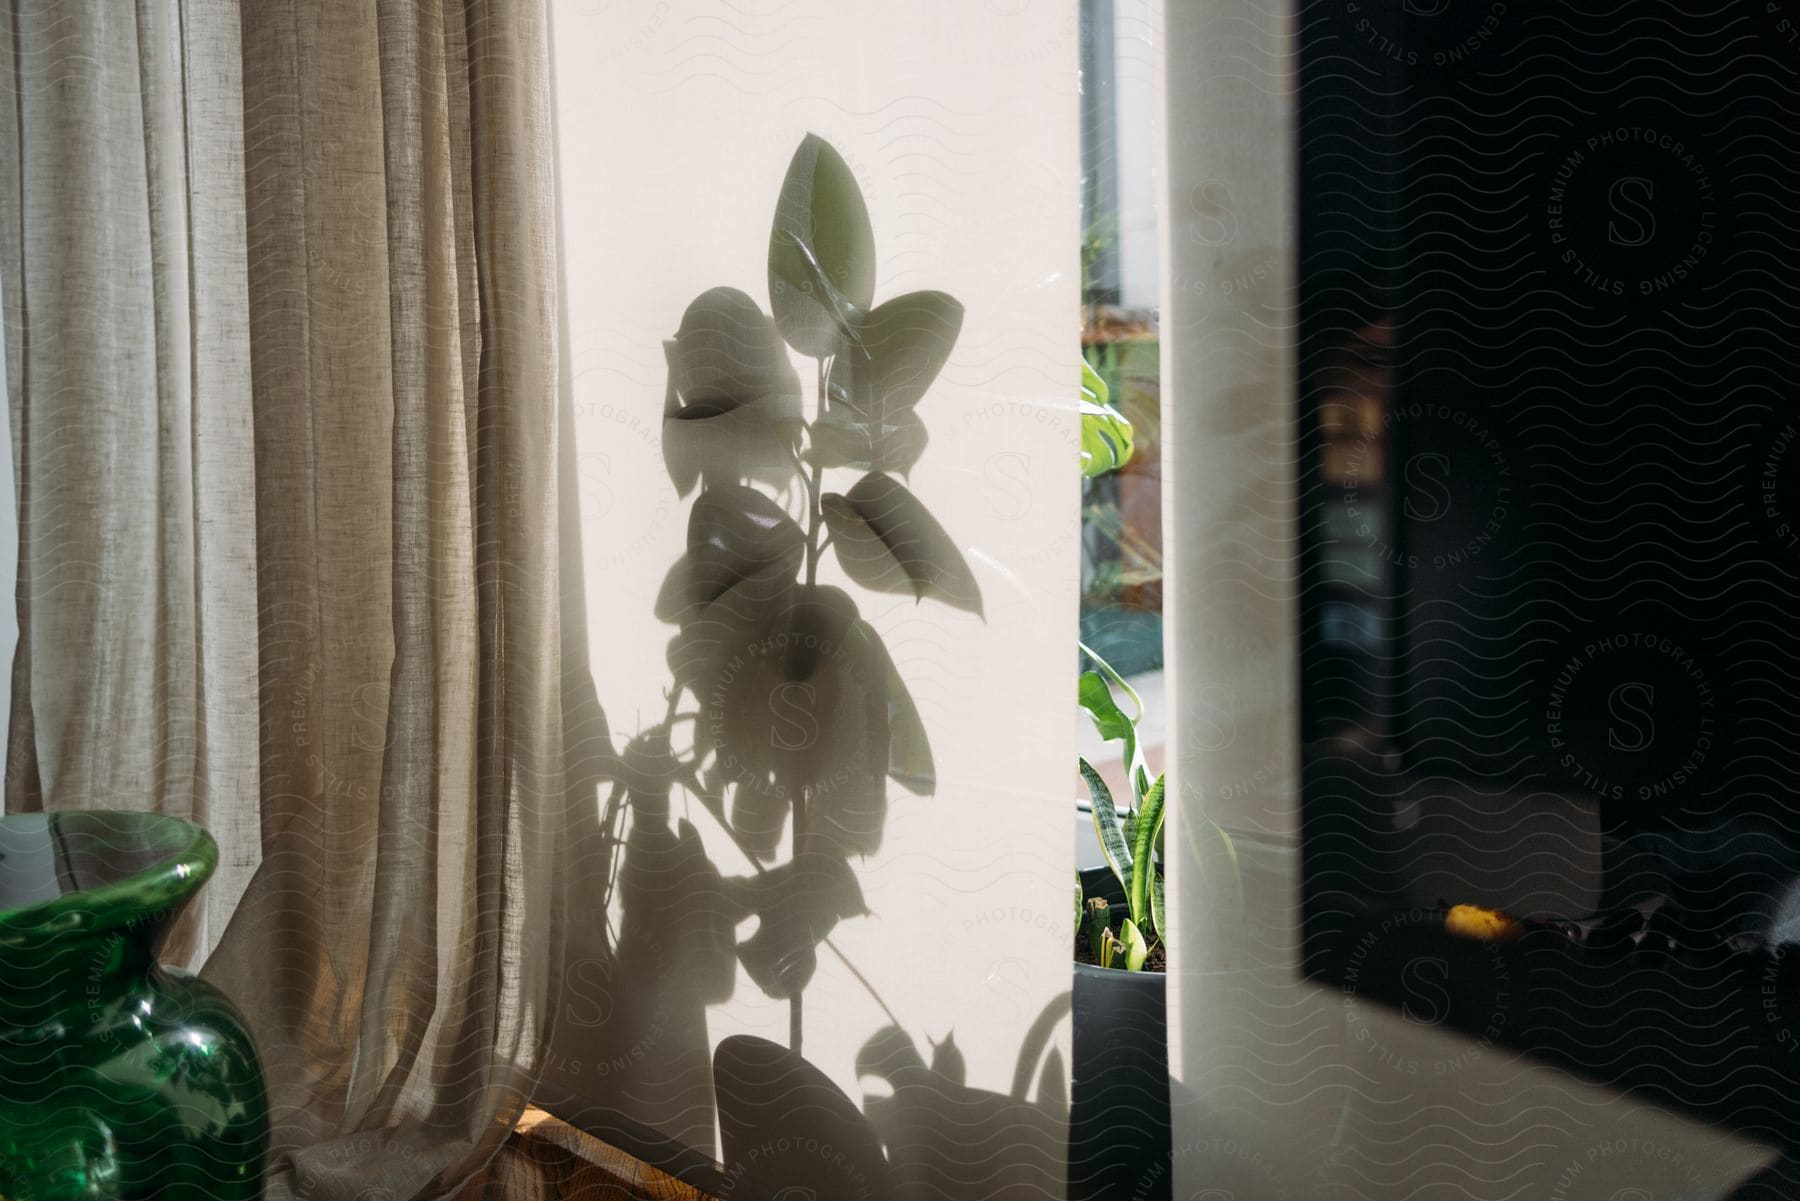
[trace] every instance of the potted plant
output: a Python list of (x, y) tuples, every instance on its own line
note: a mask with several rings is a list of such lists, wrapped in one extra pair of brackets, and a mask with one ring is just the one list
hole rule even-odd
[[(1165, 808), (1165, 778), (1151, 778), (1136, 732), (1144, 711), (1141, 699), (1120, 674), (1086, 644), (1077, 643), (1086, 666), (1078, 678), (1078, 701), (1104, 739), (1119, 742), (1133, 804), (1122, 817), (1103, 777), (1083, 758), (1078, 763), (1090, 794), (1092, 818), (1106, 865), (1079, 873), (1076, 894), (1069, 1196), (1073, 1201), (1104, 1198), (1161, 1199), (1171, 1195), (1167, 1166), (1171, 1137), (1165, 977), (1163, 973), (1164, 885), (1159, 852)], [(1082, 364), (1081, 457), (1083, 477), (1093, 478), (1122, 467), (1134, 451), (1131, 422), (1110, 405), (1107, 386), (1084, 359)], [(1120, 708), (1115, 690), (1132, 704), (1131, 715)]]

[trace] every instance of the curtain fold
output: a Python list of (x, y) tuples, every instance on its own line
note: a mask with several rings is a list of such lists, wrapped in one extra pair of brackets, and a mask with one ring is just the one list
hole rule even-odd
[(225, 0), (130, 5), (9, 3), (0, 30), (0, 178), (10, 205), (0, 238), (14, 467), (20, 518), (19, 624), (6, 776), (8, 807), (150, 808), (203, 822), (219, 836), (222, 863), (213, 883), (171, 938), (167, 957), (189, 962), (216, 940), (256, 864), (254, 809), (242, 803), (257, 790), (255, 532), (238, 516), (254, 509), (243, 200), (243, 143), (236, 4)]
[(557, 296), (546, 16), (542, 0), (138, 0), (134, 5), (13, 0), (0, 8), (0, 283), (21, 534), (7, 808), (147, 807), (200, 820), (219, 837), (222, 869), (164, 958), (198, 963), (245, 1008), (266, 1063), (274, 1123), (270, 1197), (438, 1196), (481, 1166), (531, 1092), (559, 981), (562, 786)]

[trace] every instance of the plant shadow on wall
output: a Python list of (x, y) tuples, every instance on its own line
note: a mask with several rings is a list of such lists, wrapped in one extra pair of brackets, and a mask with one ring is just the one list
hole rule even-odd
[[(947, 359), (962, 324), (961, 304), (942, 292), (914, 292), (874, 306), (874, 241), (864, 202), (845, 163), (825, 142), (811, 136), (799, 147), (781, 191), (768, 253), (772, 317), (737, 289), (715, 288), (690, 303), (671, 342), (662, 447), (671, 480), (683, 497), (698, 490), (689, 512), (687, 551), (668, 573), (657, 602), (657, 618), (678, 626), (667, 653), (673, 680), (666, 720), (647, 734), (645, 770), (685, 784), (755, 867), (754, 875), (720, 881), (720, 896), (733, 923), (755, 916), (756, 930), (736, 948), (746, 972), (764, 992), (791, 1005), (790, 1049), (801, 1051), (802, 995), (816, 968), (817, 947), (837, 922), (865, 912), (849, 859), (880, 848), (890, 778), (918, 796), (935, 791), (935, 762), (918, 711), (885, 646), (848, 591), (817, 582), (827, 552), (850, 580), (868, 590), (935, 600), (980, 614), (980, 589), (954, 541), (899, 479), (922, 455), (927, 437), (914, 408)], [(816, 361), (816, 408), (808, 422), (788, 346)], [(825, 491), (825, 472), (842, 468), (860, 475), (844, 492)]]
[[(869, 913), (851, 861), (881, 848), (892, 783), (918, 799), (936, 792), (936, 762), (918, 709), (882, 638), (849, 590), (820, 580), (840, 574), (858, 593), (910, 597), (982, 616), (981, 590), (956, 543), (904, 481), (928, 446), (917, 407), (943, 367), (962, 328), (962, 304), (942, 291), (911, 292), (875, 304), (875, 241), (865, 201), (845, 160), (824, 140), (809, 134), (795, 152), (779, 194), (768, 249), (769, 312), (738, 288), (716, 287), (692, 300), (668, 342), (661, 448), (670, 482), (689, 505), (686, 550), (665, 575), (654, 614), (672, 627), (666, 713), (625, 745), (600, 822), (608, 845), (624, 851), (607, 862), (605, 893), (589, 913), (602, 926), (616, 909), (617, 934), (574, 988), (591, 1003), (575, 1025), (605, 1026), (610, 1058), (585, 1072), (588, 1096), (641, 1115), (677, 1148), (711, 1146), (715, 1102), (726, 1172), (710, 1184), (722, 1196), (761, 1196), (801, 1186), (837, 1197), (908, 1195), (898, 1180), (954, 1182), (958, 1163), (980, 1164), (1026, 1128), (1053, 1163), (1066, 1121), (1062, 1059), (1046, 1043), (1067, 996), (1041, 1014), (1021, 1053), (1022, 1084), (1008, 1097), (966, 1088), (952, 1037), (937, 1045), (929, 1065), (896, 1021), (867, 1041), (859, 1068), (884, 1085), (867, 1116), (802, 1056), (804, 995), (835, 926)], [(789, 1006), (788, 1046), (739, 1035), (710, 1050), (706, 1009), (733, 996), (739, 967), (764, 994)], [(709, 852), (694, 821), (710, 821), (736, 848), (730, 875)], [(981, 1114), (980, 1097), (995, 1115), (925, 1138), (930, 1113)], [(811, 362), (811, 404), (791, 352)]]

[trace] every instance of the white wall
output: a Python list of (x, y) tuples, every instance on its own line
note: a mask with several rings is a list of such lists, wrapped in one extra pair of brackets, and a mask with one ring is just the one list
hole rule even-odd
[[(838, 924), (805, 996), (804, 1054), (861, 1105), (887, 1092), (857, 1066), (857, 1055), (876, 1031), (896, 1023), (922, 1054), (947, 1068), (959, 1053), (968, 1087), (1005, 1094), (1012, 1084), (1023, 1027), (1068, 988), (1073, 853), (1067, 825), (1074, 727), (1070, 698), (1077, 564), (1076, 374), (1079, 213), (1075, 7), (1043, 0), (938, 0), (900, 5), (873, 0), (557, 0), (553, 3), (570, 351), (593, 681), (618, 744), (664, 716), (669, 627), (651, 613), (665, 571), (682, 549), (689, 505), (672, 487), (660, 453), (664, 350), (690, 299), (716, 284), (742, 288), (767, 308), (766, 261), (771, 215), (790, 154), (810, 130), (842, 151), (869, 202), (879, 259), (876, 299), (920, 288), (948, 291), (966, 307), (961, 340), (919, 409), (931, 440), (908, 482), (967, 556), (983, 594), (985, 618), (906, 598), (858, 593), (918, 704), (937, 760), (937, 795), (920, 799), (893, 785), (881, 849), (854, 865), (870, 914)], [(627, 1113), (708, 1157), (715, 1155), (704, 1091), (679, 1061), (735, 1032), (788, 1041), (789, 1006), (764, 996), (740, 969), (721, 986), (671, 946), (668, 990), (653, 1001), (618, 1000), (594, 930), (604, 918), (581, 900), (569, 1009), (550, 1083), (586, 1101), (590, 1125), (607, 1109)], [(1012, 1138), (989, 1147), (998, 1182), (1060, 1189), (1061, 1147)], [(678, 788), (671, 809), (697, 826), (709, 857), (727, 877), (751, 871), (702, 807)], [(797, 359), (810, 412), (813, 361)], [(1066, 1021), (1052, 1043), (1067, 1064)]]

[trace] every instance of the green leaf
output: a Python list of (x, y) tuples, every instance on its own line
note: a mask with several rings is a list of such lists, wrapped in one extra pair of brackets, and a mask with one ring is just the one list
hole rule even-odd
[(1082, 399), (1100, 406), (1107, 406), (1110, 401), (1110, 390), (1104, 380), (1083, 357), (1081, 361), (1082, 376), (1081, 381), (1081, 391)]
[(1107, 385), (1083, 358), (1080, 410), (1081, 418), (1081, 466), (1083, 476), (1090, 478), (1106, 474), (1123, 466), (1130, 460), (1134, 449), (1133, 429), (1130, 420), (1110, 404)]
[(1125, 969), (1129, 971), (1141, 971), (1148, 956), (1148, 946), (1135, 922), (1128, 920), (1122, 925), (1120, 938), (1125, 958)]
[(1150, 895), (1150, 905), (1152, 921), (1156, 935), (1163, 942), (1167, 942), (1165, 911), (1165, 890), (1163, 872), (1159, 869), (1154, 873)]
[(1097, 731), (1107, 741), (1124, 740), (1123, 762), (1129, 767), (1135, 764), (1137, 756), (1135, 723), (1118, 707), (1110, 687), (1104, 677), (1095, 671), (1084, 671), (1078, 678), (1078, 698), (1080, 706), (1089, 714)]
[(1125, 679), (1100, 655), (1090, 646), (1078, 640), (1077, 647), (1081, 654), (1091, 661), (1111, 686), (1123, 692), (1130, 699), (1136, 710), (1136, 715), (1130, 719), (1134, 723), (1142, 719), (1144, 711), (1142, 699)]
[(982, 613), (979, 585), (954, 542), (918, 499), (897, 480), (878, 472), (868, 474), (845, 494), (827, 494), (820, 502), (839, 562), (850, 579), (875, 591), (911, 594), (921, 600), (929, 596), (978, 615)]
[(1110, 791), (1102, 777), (1085, 759), (1080, 758), (1079, 767), (1090, 792), (1092, 817), (1101, 847), (1110, 867), (1129, 897), (1133, 875), (1133, 861), (1119, 828), (1115, 806)]
[(789, 346), (818, 359), (834, 352), (872, 301), (876, 264), (873, 233), (863, 196), (848, 165), (828, 142), (809, 132), (795, 152), (780, 190), (771, 232), (768, 260), (768, 281), (775, 322)]
[(1110, 908), (1106, 899), (1097, 897), (1088, 900), (1086, 904), (1088, 916), (1088, 937), (1090, 949), (1097, 957), (1110, 932)]
[(1147, 915), (1151, 882), (1157, 875), (1154, 847), (1163, 826), (1165, 813), (1165, 776), (1159, 775), (1146, 796), (1137, 816), (1134, 844), (1132, 848), (1133, 861), (1143, 869), (1136, 871), (1127, 894), (1131, 920), (1142, 923)]

